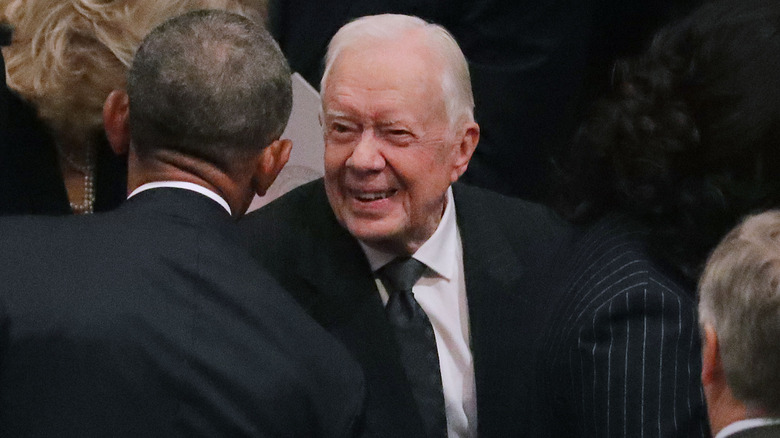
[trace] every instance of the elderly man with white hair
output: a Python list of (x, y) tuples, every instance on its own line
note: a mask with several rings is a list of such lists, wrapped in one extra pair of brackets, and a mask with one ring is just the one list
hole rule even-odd
[[(525, 429), (534, 398), (528, 384), (536, 364), (530, 340), (535, 329), (537, 293), (550, 285), (549, 271), (569, 236), (569, 228), (545, 208), (455, 183), (466, 169), (479, 139), (467, 63), (456, 42), (446, 30), (415, 17), (396, 15), (366, 16), (343, 27), (331, 41), (322, 82), (325, 176), (286, 195), (242, 221), (252, 252), (322, 325), (342, 341), (362, 365), (368, 382), (367, 432), (379, 436), (516, 436)], [(391, 275), (400, 270), (412, 286)]]
[[(319, 323), (342, 342), (362, 366), (367, 382), (366, 431), (369, 436), (398, 437), (475, 437), (564, 436), (579, 429), (579, 418), (618, 418), (626, 406), (610, 399), (608, 411), (580, 413), (570, 409), (557, 410), (545, 400), (551, 385), (566, 386), (573, 374), (567, 371), (554, 376), (554, 382), (545, 381), (551, 362), (545, 334), (581, 327), (552, 326), (548, 321), (562, 309), (562, 300), (574, 300), (558, 285), (575, 235), (569, 226), (544, 207), (456, 182), (466, 170), (481, 134), (473, 116), (474, 104), (467, 62), (453, 37), (443, 28), (414, 17), (399, 15), (364, 16), (342, 27), (330, 42), (321, 86), (325, 155), (325, 177), (295, 190), (241, 221), (252, 253)], [(632, 384), (642, 384), (643, 372), (655, 373), (657, 360), (625, 373)], [(589, 401), (601, 395), (600, 388), (582, 397)], [(687, 424), (687, 415), (680, 413), (679, 425)], [(630, 401), (649, 402), (641, 394)], [(628, 429), (628, 436), (639, 436), (639, 430)], [(556, 415), (556, 424), (546, 421)]]

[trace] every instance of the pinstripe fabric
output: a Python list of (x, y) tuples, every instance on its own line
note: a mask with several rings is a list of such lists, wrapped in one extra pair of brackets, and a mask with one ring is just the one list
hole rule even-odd
[(642, 243), (643, 231), (620, 216), (611, 216), (600, 221), (585, 231), (572, 253), (572, 263), (567, 265), (562, 288), (543, 346), (550, 361), (546, 374), (551, 406), (549, 422), (560, 436), (602, 437), (709, 437), (705, 406), (700, 384), (700, 348), (694, 301), (689, 290), (663, 272), (662, 268), (649, 258)]

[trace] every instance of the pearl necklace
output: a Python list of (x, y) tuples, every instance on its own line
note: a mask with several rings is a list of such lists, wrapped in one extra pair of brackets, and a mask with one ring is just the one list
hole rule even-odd
[(64, 160), (67, 165), (83, 175), (84, 193), (83, 201), (79, 203), (70, 202), (70, 206), (75, 214), (91, 214), (94, 210), (95, 193), (94, 186), (94, 177), (95, 163), (94, 163), (92, 147), (88, 145), (85, 158), (86, 164), (82, 164), (77, 162), (72, 155), (65, 152), (59, 143), (56, 143), (56, 147), (59, 154)]

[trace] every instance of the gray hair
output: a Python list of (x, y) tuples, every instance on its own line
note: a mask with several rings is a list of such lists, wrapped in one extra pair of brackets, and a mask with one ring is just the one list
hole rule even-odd
[(340, 53), (346, 48), (362, 43), (367, 40), (384, 41), (394, 40), (413, 30), (421, 30), (432, 53), (441, 58), (443, 69), (441, 80), (442, 90), (448, 118), (452, 126), (459, 120), (473, 121), (474, 102), (468, 65), (465, 57), (453, 36), (442, 26), (426, 22), (418, 17), (396, 14), (382, 14), (359, 18), (343, 26), (330, 41), (325, 60), (325, 68), (320, 88), (323, 92), (331, 70)]
[(728, 384), (736, 398), (748, 405), (764, 409), (773, 414), (780, 414), (780, 315), (780, 209), (750, 217), (728, 234), (715, 249), (708, 261), (699, 286), (699, 316), (701, 325), (709, 324), (713, 327), (718, 337), (720, 355)]
[(128, 75), (128, 93), (130, 101), (130, 123), (133, 146), (139, 155), (162, 149), (173, 150), (208, 161), (227, 170), (249, 155), (256, 153), (281, 135), (289, 117), (292, 104), (292, 93), (289, 67), (277, 44), (266, 30), (249, 19), (229, 12), (214, 10), (199, 10), (173, 18), (153, 30), (144, 40), (135, 57)]

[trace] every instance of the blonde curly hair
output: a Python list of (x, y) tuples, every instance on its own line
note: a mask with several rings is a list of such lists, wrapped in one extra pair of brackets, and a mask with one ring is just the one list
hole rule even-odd
[(86, 145), (94, 135), (102, 130), (102, 109), (105, 98), (113, 89), (124, 88), (125, 76), (137, 48), (146, 34), (166, 19), (193, 9), (224, 9), (239, 13), (257, 21), (264, 21), (267, 0), (0, 0), (0, 20), (9, 21), (15, 28), (12, 44), (4, 49), (8, 85), (36, 107), (40, 117), (50, 126), (58, 140)]

